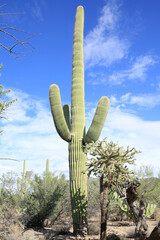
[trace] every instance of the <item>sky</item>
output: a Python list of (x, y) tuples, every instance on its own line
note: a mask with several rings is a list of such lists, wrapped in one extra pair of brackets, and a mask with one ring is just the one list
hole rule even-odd
[[(62, 104), (70, 104), (71, 100), (72, 56), (74, 22), (77, 5), (83, 5), (85, 14), (84, 29), (84, 54), (85, 76), (85, 98), (86, 128), (90, 126), (98, 102), (101, 96), (107, 96), (110, 100), (110, 108), (101, 134), (100, 139), (107, 137), (108, 141), (118, 142), (119, 146), (134, 147), (142, 152), (136, 155), (136, 166), (149, 165), (153, 167), (155, 175), (160, 171), (160, 74), (160, 14), (160, 0), (90, 0), (86, 1), (82, 0), (23, 0), (8, 1), (6, 6), (0, 8), (7, 13), (19, 13), (21, 14), (0, 15), (1, 28), (5, 26), (23, 30), (29, 33), (37, 35), (28, 40), (30, 44), (26, 45), (27, 49), (22, 49), (17, 46), (15, 50), (19, 52), (26, 51), (25, 55), (17, 55), (21, 59), (16, 59), (4, 49), (0, 47), (0, 62), (3, 66), (1, 72), (0, 83), (7, 89), (12, 89), (9, 95), (10, 99), (19, 99), (8, 110), (5, 114), (6, 119), (0, 119), (0, 125), (4, 131), (0, 138), (0, 157), (7, 157), (19, 160), (19, 162), (5, 161), (0, 160), (0, 174), (10, 171), (22, 172), (23, 160), (26, 160), (26, 170), (41, 173), (45, 170), (46, 158), (50, 159), (50, 170), (65, 173), (68, 177), (68, 144), (60, 138), (55, 129), (50, 110), (49, 99), (49, 86), (54, 83), (58, 85), (60, 89)], [(2, 44), (8, 47), (15, 43), (13, 39), (1, 32), (0, 39)], [(22, 40), (30, 36), (29, 34), (10, 29), (10, 34), (14, 34), (18, 39)], [(7, 2), (1, 0), (1, 5)]]

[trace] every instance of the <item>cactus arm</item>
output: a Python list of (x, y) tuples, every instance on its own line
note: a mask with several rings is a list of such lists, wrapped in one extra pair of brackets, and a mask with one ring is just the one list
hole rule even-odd
[(61, 138), (68, 142), (72, 141), (71, 140), (71, 135), (65, 120), (61, 103), (61, 99), (60, 95), (59, 88), (57, 85), (53, 84), (50, 86), (49, 93), (49, 97), (51, 109), (52, 114), (56, 129), (59, 134)]
[(63, 106), (63, 111), (66, 122), (69, 130), (71, 129), (70, 115), (70, 108), (68, 104), (67, 104)]
[(102, 128), (104, 124), (108, 111), (109, 105), (109, 100), (108, 98), (103, 96), (100, 100), (97, 107), (95, 114), (90, 127), (85, 137), (84, 138), (84, 143), (91, 143), (93, 141), (97, 141), (101, 133)]

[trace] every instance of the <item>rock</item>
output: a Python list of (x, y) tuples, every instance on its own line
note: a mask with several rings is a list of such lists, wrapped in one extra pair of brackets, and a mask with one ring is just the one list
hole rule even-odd
[(30, 230), (26, 230), (23, 234), (23, 238), (29, 240), (33, 240), (35, 236), (34, 231), (33, 229), (28, 229)]
[(34, 229), (29, 229), (27, 230), (23, 233), (23, 240), (45, 240), (46, 239), (45, 234), (45, 233), (32, 230)]
[(43, 227), (47, 227), (51, 225), (51, 221), (49, 219), (45, 219), (43, 223)]

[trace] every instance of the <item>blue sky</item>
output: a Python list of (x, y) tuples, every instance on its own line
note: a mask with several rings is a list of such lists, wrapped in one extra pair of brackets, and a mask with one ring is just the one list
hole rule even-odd
[[(70, 103), (71, 87), (72, 55), (74, 20), (77, 6), (82, 5), (85, 11), (84, 34), (85, 93), (86, 111), (86, 126), (89, 127), (93, 117), (96, 106), (101, 96), (108, 96), (110, 100), (110, 108), (100, 139), (106, 137), (110, 140), (118, 141), (120, 145), (135, 147), (143, 152), (137, 155), (137, 166), (150, 165), (154, 167), (155, 174), (159, 171), (160, 149), (160, 72), (160, 31), (159, 27), (160, 17), (160, 2), (156, 0), (129, 0), (112, 0), (108, 1), (102, 0), (86, 1), (82, 0), (72, 1), (58, 0), (60, 1), (43, 0), (13, 1), (9, 0), (4, 12), (20, 12), (24, 14), (0, 16), (2, 23), (39, 35), (29, 40), (35, 50), (19, 60), (15, 60), (5, 49), (0, 49), (2, 69), (0, 79), (2, 84), (7, 88), (11, 88), (10, 99), (18, 98), (18, 101), (6, 112), (7, 121), (1, 120), (4, 132), (0, 139), (1, 149), (1, 157), (10, 157), (18, 159), (20, 163), (0, 161), (1, 173), (12, 170), (21, 172), (23, 160), (25, 159), (27, 170), (33, 170), (40, 173), (45, 170), (45, 160), (49, 157), (51, 170), (61, 171), (68, 175), (68, 145), (57, 135), (52, 118), (48, 98), (49, 86), (54, 83), (59, 85), (63, 104)], [(9, 46), (12, 40), (1, 35), (1, 42)], [(14, 33), (22, 40), (28, 34)]]

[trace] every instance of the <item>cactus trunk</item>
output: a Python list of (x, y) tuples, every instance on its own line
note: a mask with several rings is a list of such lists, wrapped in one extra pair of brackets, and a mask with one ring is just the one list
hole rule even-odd
[(97, 141), (100, 135), (108, 110), (109, 105), (109, 101), (107, 97), (102, 97), (99, 102), (91, 125), (86, 135), (85, 132), (85, 114), (84, 91), (84, 75), (83, 52), (83, 36), (84, 14), (83, 6), (79, 6), (76, 13), (73, 43), (72, 80), (71, 107), (71, 117), (70, 114), (70, 109), (68, 105), (64, 105), (62, 109), (59, 89), (57, 85), (53, 84), (50, 86), (49, 95), (51, 110), (56, 129), (62, 139), (63, 139), (69, 143), (69, 160), (70, 182), (70, 188), (72, 211), (74, 233), (83, 235), (86, 233), (87, 219), (87, 169), (86, 165), (87, 157), (84, 151), (84, 144), (94, 141)]
[(87, 184), (86, 163), (86, 157), (87, 157), (83, 150), (82, 139), (79, 139), (76, 135), (72, 138), (72, 142), (69, 145), (69, 159), (70, 179), (70, 189), (71, 199), (72, 211), (73, 223), (74, 233), (77, 234), (85, 234), (86, 230), (87, 222)]
[(75, 22), (73, 43), (72, 68), (72, 83), (71, 106), (71, 117), (72, 115), (71, 124), (71, 130), (72, 140), (69, 144), (69, 158), (70, 180), (70, 188), (72, 209), (73, 225), (75, 234), (82, 233), (84, 234), (86, 223), (87, 225), (87, 209), (86, 211), (87, 203), (87, 185), (86, 162), (87, 158), (84, 152), (82, 142), (83, 137), (85, 129), (85, 116), (84, 93), (84, 75), (83, 52), (83, 32), (84, 14), (83, 7), (79, 6), (76, 13)]

